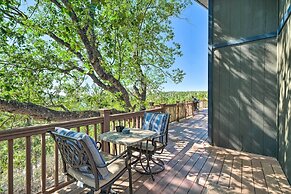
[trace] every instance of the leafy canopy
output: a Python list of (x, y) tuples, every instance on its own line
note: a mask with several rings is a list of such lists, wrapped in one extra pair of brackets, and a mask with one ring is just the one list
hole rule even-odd
[(4, 0), (0, 5), (0, 99), (28, 102), (48, 107), (56, 107), (69, 110), (76, 108), (91, 109), (99, 105), (91, 101), (96, 101), (108, 107), (113, 106), (120, 109), (131, 110), (145, 107), (147, 93), (159, 90), (162, 83), (166, 82), (169, 77), (176, 83), (181, 82), (185, 73), (179, 69), (171, 69), (176, 57), (181, 56), (180, 47), (178, 43), (173, 42), (174, 34), (171, 24), (171, 18), (179, 15), (184, 8), (190, 4), (190, 0), (122, 0), (118, 1), (104, 0), (83, 1), (79, 0), (50, 0), (38, 1)]

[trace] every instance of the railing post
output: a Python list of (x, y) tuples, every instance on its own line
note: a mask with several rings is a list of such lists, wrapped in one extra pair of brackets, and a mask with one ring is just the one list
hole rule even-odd
[(41, 189), (42, 193), (45, 193), (46, 189), (46, 174), (47, 176), (46, 169), (46, 133), (42, 133), (41, 136)]
[(193, 116), (192, 115), (192, 111), (190, 102), (187, 102), (187, 117)]
[(180, 113), (179, 108), (179, 101), (176, 101), (176, 121), (179, 122), (179, 111)]
[(31, 164), (31, 137), (29, 136), (27, 137), (26, 138), (26, 147), (25, 145), (26, 151), (26, 193), (29, 194), (31, 193), (31, 180), (32, 176), (31, 171), (32, 171)]
[(184, 101), (185, 113), (185, 118), (187, 118), (188, 114), (188, 102), (186, 101)]
[(165, 113), (166, 111), (166, 104), (160, 104), (161, 110), (161, 112)]
[(184, 117), (186, 120), (187, 116), (187, 104), (185, 100), (184, 102)]
[(195, 112), (194, 109), (195, 105), (193, 101), (192, 101), (191, 105), (192, 103), (192, 109), (191, 110), (193, 118), (195, 116)]
[(150, 109), (154, 108), (154, 102), (149, 102)]
[[(100, 109), (99, 112), (100, 110), (100, 115), (104, 118), (103, 122), (101, 126), (101, 133), (104, 133), (110, 131), (110, 109)], [(104, 152), (108, 152), (109, 154), (109, 145), (105, 142), (103, 140), (102, 144), (102, 148)]]
[(9, 140), (8, 141), (8, 194), (12, 194), (14, 193), (13, 190), (13, 139)]

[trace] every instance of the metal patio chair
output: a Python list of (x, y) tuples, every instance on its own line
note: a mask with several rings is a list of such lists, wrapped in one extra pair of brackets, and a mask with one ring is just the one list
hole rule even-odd
[(158, 135), (153, 138), (141, 143), (140, 146), (135, 146), (134, 150), (139, 152), (138, 160), (135, 164), (134, 167), (137, 172), (144, 174), (151, 175), (153, 181), (154, 179), (153, 174), (159, 173), (165, 169), (163, 161), (155, 156), (157, 154), (162, 154), (164, 149), (167, 145), (168, 141), (168, 129), (170, 117), (170, 114), (166, 113), (162, 113), (146, 112), (144, 115), (142, 129), (155, 131)]
[(91, 137), (86, 134), (76, 132), (62, 128), (56, 128), (56, 131), (50, 131), (50, 133), (54, 139), (61, 154), (62, 159), (63, 163), (63, 170), (65, 174), (79, 182), (77, 185), (83, 187), (83, 185), (89, 188), (91, 194), (95, 191), (101, 190), (101, 193), (111, 193), (111, 185), (124, 174), (127, 169), (127, 165), (128, 163), (125, 158), (126, 154), (126, 151), (116, 157), (108, 154), (101, 154), (97, 145), (95, 141)]

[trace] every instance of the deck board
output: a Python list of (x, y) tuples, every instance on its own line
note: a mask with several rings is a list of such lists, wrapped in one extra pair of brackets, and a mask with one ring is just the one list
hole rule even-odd
[(264, 171), (262, 169), (261, 162), (257, 160), (252, 160), (253, 176), (255, 188), (255, 193), (257, 194), (261, 194), (268, 193), (268, 190), (265, 178)]
[(268, 192), (272, 194), (281, 194), (282, 192), (280, 190), (279, 183), (277, 181), (275, 175), (274, 177), (274, 172), (271, 164), (263, 162), (262, 163), (261, 162), (262, 166), (262, 167), (265, 177), (268, 189)]
[(232, 171), (230, 179), (230, 190), (231, 190), (236, 193), (237, 193), (241, 192), (242, 172), (242, 162), (239, 156), (234, 156), (233, 164), (232, 169)]
[[(164, 152), (159, 156), (165, 163), (165, 170), (154, 176), (155, 182), (149, 176), (139, 174), (133, 170), (133, 190), (135, 194), (156, 193), (156, 194), (169, 193), (183, 194), (186, 193), (192, 194), (207, 193), (213, 194), (226, 193), (252, 193), (256, 194), (261, 193), (291, 193), (291, 188), (278, 162), (275, 158), (248, 153), (212, 146), (207, 141), (207, 110), (201, 112), (193, 118), (184, 119), (178, 123), (171, 123), (169, 130), (169, 143)], [(128, 193), (128, 173), (125, 173), (120, 179), (115, 182), (113, 189), (119, 193)], [(85, 193), (87, 190), (82, 189), (73, 184), (56, 192), (62, 194), (67, 193), (74, 194)]]

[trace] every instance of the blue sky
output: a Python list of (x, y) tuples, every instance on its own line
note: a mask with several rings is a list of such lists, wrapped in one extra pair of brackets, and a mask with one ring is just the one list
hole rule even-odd
[(191, 6), (184, 10), (180, 17), (185, 19), (174, 18), (172, 22), (175, 34), (175, 41), (181, 45), (183, 56), (179, 58), (177, 58), (174, 67), (178, 67), (184, 71), (186, 75), (182, 83), (176, 84), (169, 80), (168, 83), (163, 85), (165, 91), (206, 91), (208, 87), (207, 84), (208, 76), (207, 78), (208, 66), (208, 13), (207, 9), (194, 2)]

